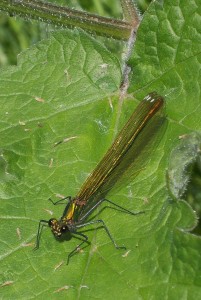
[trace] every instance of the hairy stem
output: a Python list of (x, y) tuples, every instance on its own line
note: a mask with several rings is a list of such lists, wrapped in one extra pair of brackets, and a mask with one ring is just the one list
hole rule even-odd
[(45, 22), (54, 24), (63, 27), (78, 27), (91, 32), (101, 35), (112, 37), (116, 39), (125, 40), (129, 38), (130, 34), (133, 24), (125, 21), (104, 17), (72, 9), (65, 7), (59, 6), (46, 2), (37, 1), (33, 0), (0, 0), (0, 10), (8, 12), (11, 15), (20, 16), (26, 19), (34, 19)]
[(132, 27), (133, 28), (137, 28), (140, 22), (140, 15), (138, 13), (133, 1), (131, 0), (121, 0), (121, 4), (123, 12), (124, 18), (124, 19), (130, 23), (131, 23)]

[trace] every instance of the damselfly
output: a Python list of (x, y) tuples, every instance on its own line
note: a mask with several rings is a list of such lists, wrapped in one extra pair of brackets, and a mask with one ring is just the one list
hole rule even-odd
[(50, 199), (54, 205), (59, 204), (66, 204), (62, 217), (58, 220), (52, 217), (49, 221), (45, 220), (40, 220), (38, 228), (36, 247), (37, 249), (39, 246), (40, 238), (43, 226), (48, 225), (51, 229), (55, 237), (58, 238), (69, 232), (80, 237), (82, 241), (68, 256), (67, 264), (70, 258), (82, 245), (88, 241), (88, 236), (78, 231), (81, 228), (94, 224), (100, 224), (104, 228), (114, 245), (117, 249), (124, 248), (125, 250), (125, 246), (118, 246), (113, 238), (104, 221), (100, 219), (87, 221), (87, 219), (92, 213), (101, 203), (106, 202), (111, 204), (119, 210), (120, 210), (131, 215), (135, 215), (143, 212), (132, 212), (106, 199), (106, 195), (119, 180), (140, 155), (144, 147), (146, 147), (157, 133), (164, 123), (165, 119), (164, 110), (164, 99), (155, 92), (152, 92), (143, 99), (137, 107), (126, 124), (120, 132), (109, 149), (94, 170), (85, 181), (77, 195), (74, 197), (69, 196), (54, 203), (51, 199)]

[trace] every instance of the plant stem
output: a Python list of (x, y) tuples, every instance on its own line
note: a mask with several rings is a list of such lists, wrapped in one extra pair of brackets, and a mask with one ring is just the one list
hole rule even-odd
[(132, 28), (137, 28), (140, 22), (140, 16), (137, 11), (135, 6), (132, 0), (121, 0), (121, 4), (123, 12), (123, 13), (125, 20), (132, 24)]
[(128, 66), (128, 62), (132, 52), (135, 41), (136, 36), (136, 32), (141, 20), (141, 19), (133, 2), (133, 0), (121, 0), (121, 4), (124, 17), (132, 26), (132, 29), (126, 47), (126, 52), (124, 56), (124, 61), (122, 71), (123, 74), (120, 89), (120, 93), (119, 100), (120, 98), (119, 105), (119, 111), (121, 111), (121, 107), (123, 102), (123, 100), (127, 94), (127, 90), (129, 85), (129, 74), (131, 70), (132, 69)]
[(45, 22), (54, 24), (63, 27), (78, 27), (91, 32), (101, 35), (112, 37), (115, 39), (126, 40), (129, 38), (132, 27), (133, 29), (133, 24), (125, 21), (104, 17), (72, 9), (65, 7), (54, 5), (50, 3), (32, 0), (0, 0), (0, 10), (5, 11), (12, 15), (20, 16), (26, 19), (30, 19), (30, 18)]

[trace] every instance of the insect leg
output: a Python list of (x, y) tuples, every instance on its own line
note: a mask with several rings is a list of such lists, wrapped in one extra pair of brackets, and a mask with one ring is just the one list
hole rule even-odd
[(67, 202), (68, 204), (71, 200), (71, 196), (66, 196), (68, 197), (65, 197), (55, 202), (50, 198), (48, 199), (53, 205), (64, 204), (66, 205), (66, 203), (62, 203), (62, 201), (67, 200)]
[(86, 214), (81, 217), (79, 221), (81, 222), (89, 216), (92, 212), (94, 210), (103, 202), (105, 201), (113, 205), (119, 209), (121, 211), (125, 213), (132, 214), (130, 215), (135, 215), (144, 213), (144, 211), (134, 212), (131, 211), (126, 209), (123, 207), (118, 205), (111, 201), (107, 199), (103, 198), (104, 199), (99, 200), (90, 210), (86, 212)]
[(69, 263), (70, 257), (72, 257), (79, 248), (85, 243), (87, 243), (88, 239), (88, 236), (87, 236), (83, 234), (78, 232), (75, 232), (72, 234), (77, 235), (83, 237), (84, 239), (74, 250), (69, 253), (67, 260), (67, 266)]
[(110, 239), (113, 243), (116, 249), (126, 249), (126, 247), (124, 246), (118, 246), (115, 241), (106, 225), (104, 221), (100, 219), (98, 220), (91, 221), (81, 224), (76, 224), (76, 229), (87, 226), (92, 224), (101, 223), (104, 228)]
[[(61, 205), (66, 205), (65, 210), (64, 208), (63, 215), (61, 216), (65, 216), (68, 209), (71, 201), (72, 201), (72, 197), (70, 196), (66, 196), (68, 197), (65, 197), (55, 202), (53, 202), (53, 201), (50, 197), (49, 200), (53, 205), (63, 204)], [(67, 203), (61, 201), (65, 201), (63, 200), (68, 200), (66, 201)]]
[(48, 221), (46, 220), (40, 220), (39, 222), (38, 229), (37, 233), (36, 244), (34, 248), (34, 250), (37, 250), (39, 247), (41, 234), (44, 226), (46, 225), (44, 224), (48, 224)]
[(119, 209), (123, 212), (133, 215), (137, 215), (139, 214), (146, 213), (144, 211), (134, 212), (131, 211), (126, 209), (123, 207), (119, 205), (118, 205), (115, 203), (109, 200), (104, 198), (103, 202), (104, 201), (105, 201), (113, 205)]

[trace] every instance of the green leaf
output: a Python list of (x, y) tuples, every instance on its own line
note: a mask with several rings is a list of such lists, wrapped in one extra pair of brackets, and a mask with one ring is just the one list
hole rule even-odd
[[(104, 220), (118, 245), (126, 244), (128, 251), (115, 250), (103, 229), (87, 232), (91, 244), (71, 258), (69, 266), (65, 265), (68, 253), (74, 249), (79, 242), (75, 239), (59, 242), (55, 240), (48, 228), (42, 232), (40, 249), (34, 252), (29, 244), (35, 242), (39, 220), (52, 218), (48, 211), (53, 209), (55, 217), (61, 217), (63, 210), (62, 205), (52, 207), (47, 198), (57, 199), (56, 194), (70, 195), (74, 196), (87, 176), (109, 147), (114, 136), (115, 126), (118, 121), (121, 127), (136, 106), (136, 102), (129, 99), (125, 100), (121, 114), (121, 119), (117, 120), (118, 99), (114, 92), (118, 90), (121, 80), (120, 65), (116, 58), (95, 40), (82, 32), (74, 31), (64, 31), (53, 34), (50, 38), (21, 54), (17, 67), (12, 67), (2, 70), (0, 80), (1, 122), (1, 170), (0, 174), (1, 216), (1, 282), (5, 285), (2, 290), (4, 299), (65, 299), (151, 299), (181, 299), (186, 298), (197, 299), (200, 295), (201, 260), (200, 255), (201, 238), (186, 232), (195, 219), (195, 215), (184, 201), (172, 201), (166, 187), (165, 174), (170, 150), (177, 145), (179, 136), (200, 129), (200, 63), (200, 39), (199, 30), (196, 26), (200, 17), (200, 4), (195, 1), (174, 1), (155, 1), (150, 7), (143, 20), (138, 32), (134, 53), (130, 63), (133, 69), (130, 88), (138, 100), (154, 89), (167, 96), (168, 128), (159, 146), (152, 155), (150, 163), (131, 184), (120, 191), (111, 195), (111, 200), (133, 211), (145, 210), (145, 214), (134, 217), (109, 209), (104, 209), (98, 217)], [(184, 51), (186, 39), (193, 46)], [(176, 40), (172, 27), (178, 32)], [(54, 147), (56, 142), (66, 141)], [(158, 41), (162, 45), (159, 51)]]
[(200, 157), (201, 141), (201, 136), (196, 131), (188, 135), (184, 135), (180, 137), (181, 140), (178, 146), (173, 149), (170, 155), (169, 162), (167, 177), (168, 175), (169, 188), (173, 197), (177, 199), (182, 197), (186, 190), (189, 182), (192, 171), (192, 167)]

